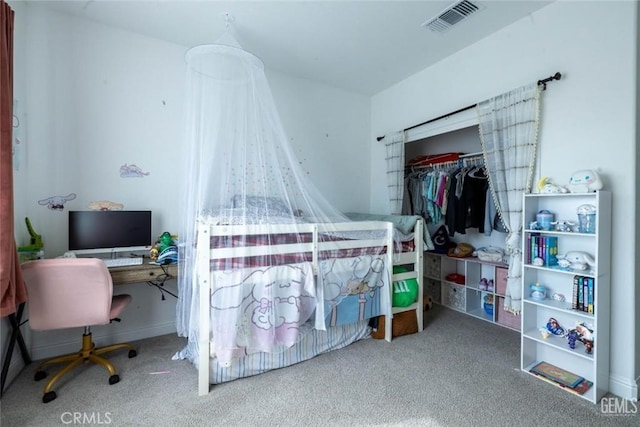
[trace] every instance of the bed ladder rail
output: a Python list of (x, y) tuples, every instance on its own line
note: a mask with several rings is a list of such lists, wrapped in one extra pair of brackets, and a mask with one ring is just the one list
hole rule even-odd
[[(418, 296), (416, 302), (406, 307), (393, 307), (391, 311), (395, 314), (415, 310), (418, 330), (418, 332), (423, 331), (424, 297), (423, 257), (424, 247), (423, 233), (424, 229), (424, 224), (423, 220), (418, 220), (414, 228), (414, 253), (411, 254), (411, 262), (407, 262), (406, 253), (398, 255), (394, 261), (397, 259), (401, 260), (395, 265), (413, 265), (412, 271), (398, 273), (392, 275), (392, 283), (398, 281), (410, 279), (416, 279), (418, 284)], [(390, 342), (392, 338), (392, 325), (393, 319), (385, 322), (385, 340)]]

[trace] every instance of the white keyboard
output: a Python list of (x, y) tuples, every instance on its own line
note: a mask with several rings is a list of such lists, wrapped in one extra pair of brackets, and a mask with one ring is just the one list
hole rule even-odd
[(107, 267), (119, 267), (126, 266), (141, 265), (143, 262), (143, 257), (132, 257), (128, 258), (124, 256), (123, 258), (119, 258), (103, 259)]

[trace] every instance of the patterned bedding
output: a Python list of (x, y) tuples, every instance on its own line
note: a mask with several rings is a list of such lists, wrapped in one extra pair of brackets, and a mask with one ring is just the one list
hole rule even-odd
[[(370, 338), (371, 330), (366, 319), (355, 323), (335, 326), (323, 331), (314, 328), (308, 323), (302, 326), (301, 339), (293, 346), (278, 352), (249, 354), (233, 360), (227, 364), (220, 363), (217, 358), (211, 358), (208, 375), (210, 384), (219, 384), (263, 373), (272, 370), (286, 367), (312, 358), (320, 354), (343, 348), (359, 340)], [(189, 340), (187, 346), (175, 355), (173, 359), (187, 359), (197, 366), (197, 342)]]
[[(386, 250), (394, 244), (391, 223), (376, 221), (355, 221), (351, 223), (321, 224), (290, 223), (245, 225), (234, 225), (232, 221), (219, 226), (220, 217), (207, 217), (199, 230), (198, 244), (204, 256), (198, 256), (198, 285), (210, 295), (209, 301), (199, 297), (200, 312), (209, 311), (207, 325), (200, 323), (200, 333), (189, 335), (188, 344), (175, 358), (188, 359), (199, 367), (199, 394), (207, 393), (201, 373), (210, 372), (210, 383), (218, 383), (290, 365), (370, 336), (369, 319), (382, 315), (392, 316), (390, 282), (394, 256)], [(199, 356), (198, 349), (208, 347), (210, 358)], [(413, 240), (407, 240), (403, 246), (411, 252)], [(210, 279), (203, 282), (204, 273), (208, 270)]]
[(301, 338), (301, 327), (308, 322), (317, 330), (324, 330), (328, 327), (356, 322), (389, 313), (389, 283), (384, 256), (363, 255), (355, 257), (325, 260), (320, 262), (317, 281), (314, 277), (312, 264), (308, 262), (264, 267), (212, 271), (212, 282), (223, 286), (213, 286), (211, 293), (211, 333), (212, 351), (220, 363), (229, 364), (232, 359), (257, 352), (279, 352), (296, 344)]

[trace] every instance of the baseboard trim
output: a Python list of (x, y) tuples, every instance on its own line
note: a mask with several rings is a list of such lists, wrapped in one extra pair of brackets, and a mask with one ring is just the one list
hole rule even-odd
[[(175, 321), (172, 321), (145, 328), (141, 328), (113, 334), (105, 335), (93, 335), (93, 339), (98, 347), (123, 342), (130, 342), (139, 340), (173, 333), (177, 333)], [(68, 353), (71, 353), (79, 350), (80, 342), (80, 335), (75, 339), (42, 346), (34, 346), (31, 351), (31, 356), (34, 361), (45, 359)]]
[(610, 393), (625, 399), (637, 402), (639, 397), (638, 392), (640, 388), (640, 377), (634, 381), (617, 375), (610, 375), (609, 380), (609, 389)]

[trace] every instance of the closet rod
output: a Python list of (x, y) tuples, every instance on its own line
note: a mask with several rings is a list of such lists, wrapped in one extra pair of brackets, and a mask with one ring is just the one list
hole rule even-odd
[(477, 103), (472, 105), (468, 106), (449, 113), (440, 116), (426, 121), (412, 126), (404, 129), (405, 132), (412, 129), (419, 127), (423, 125), (428, 124), (433, 122), (447, 117), (476, 107)]
[(554, 80), (560, 80), (562, 76), (561, 73), (557, 72), (554, 75), (547, 78), (546, 79), (538, 80), (537, 85), (538, 83), (538, 86), (542, 85), (543, 87), (542, 91), (543, 90), (546, 90), (546, 83), (551, 82)]
[[(476, 107), (478, 104), (474, 104), (457, 110), (423, 122), (409, 127), (403, 130), (404, 132), (418, 127), (447, 117)], [(553, 76), (538, 80), (537, 84), (543, 86), (542, 90), (546, 90), (546, 83), (552, 82), (554, 80), (560, 80), (562, 76), (560, 72), (556, 72)], [(378, 142), (385, 138), (385, 135), (376, 138)]]

